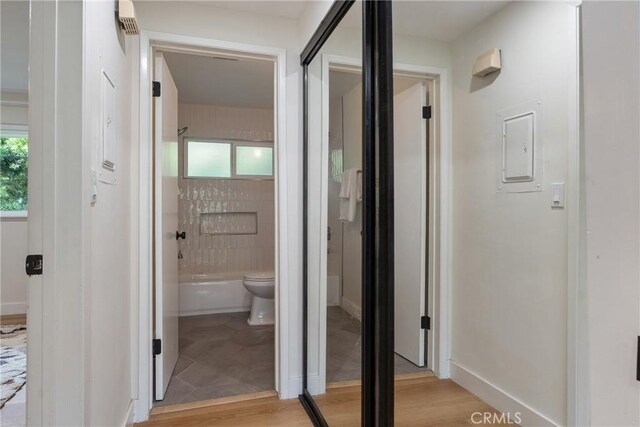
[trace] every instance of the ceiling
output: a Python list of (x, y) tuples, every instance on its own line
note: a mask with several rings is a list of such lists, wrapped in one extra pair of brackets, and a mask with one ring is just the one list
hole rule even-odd
[(8, 92), (26, 92), (28, 88), (28, 68), (29, 14), (29, 2), (26, 0), (18, 1), (0, 1), (0, 13), (1, 17), (0, 28), (0, 62), (1, 66), (0, 73), (0, 90)]
[(284, 1), (280, 0), (264, 0), (260, 1), (252, 0), (219, 1), (205, 0), (194, 0), (193, 3), (220, 8), (273, 16), (291, 19), (299, 19), (305, 8), (308, 0), (298, 0), (294, 1), (290, 0)]
[(362, 79), (360, 73), (330, 70), (329, 89), (329, 96), (330, 100), (343, 96), (360, 83)]
[[(394, 34), (432, 39), (448, 42), (452, 42), (506, 5), (510, 1), (424, 1), (394, 0), (393, 5), (393, 26)], [(357, 1), (354, 5), (341, 24), (349, 28), (361, 28), (361, 2)]]
[[(344, 71), (338, 70), (330, 70), (329, 91), (329, 99), (333, 100), (346, 94), (357, 86), (361, 81), (361, 74), (357, 72)], [(418, 78), (402, 77), (394, 76), (394, 96), (413, 86), (422, 80)]]
[[(238, 61), (224, 61), (203, 57), (180, 58), (180, 54), (169, 54), (168, 60), (180, 89), (181, 102), (206, 103), (229, 103), (240, 106), (258, 108), (271, 108), (273, 104), (272, 77), (273, 69), (270, 63)], [(398, 34), (435, 39), (449, 42), (455, 40), (506, 5), (509, 1), (417, 1), (397, 0), (393, 2), (394, 32)], [(10, 92), (23, 92), (27, 90), (28, 78), (28, 21), (29, 11), (28, 0), (1, 1), (1, 16), (0, 57), (1, 69), (0, 90)], [(261, 1), (213, 1), (199, 0), (194, 3), (222, 8), (299, 20), (310, 0), (298, 1), (265, 0)], [(361, 28), (361, 3), (359, 0), (341, 24), (351, 28)]]
[(165, 52), (164, 55), (178, 90), (179, 102), (210, 105), (220, 105), (247, 108), (261, 108), (272, 109), (274, 104), (274, 63), (269, 61), (237, 60), (169, 52)]

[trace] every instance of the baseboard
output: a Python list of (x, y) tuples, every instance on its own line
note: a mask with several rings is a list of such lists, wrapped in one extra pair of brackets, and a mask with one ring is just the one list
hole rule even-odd
[(360, 321), (361, 319), (361, 307), (352, 302), (343, 296), (341, 300), (341, 307), (346, 311), (352, 316), (358, 320)]
[(27, 302), (18, 302), (16, 303), (4, 303), (0, 304), (0, 314), (3, 315), (27, 314)]
[(286, 394), (281, 391), (279, 394), (279, 398), (284, 400), (289, 399), (297, 398), (302, 392), (302, 377), (295, 377), (291, 378), (288, 378), (288, 384), (286, 390), (287, 390)]
[(339, 305), (340, 301), (340, 276), (327, 276), (327, 306), (335, 306)]
[(129, 403), (126, 415), (124, 421), (122, 425), (125, 427), (133, 427), (134, 423), (134, 402), (132, 399)]
[(307, 375), (307, 389), (312, 396), (314, 395), (323, 394), (326, 392), (326, 385), (324, 379), (317, 375)]
[(224, 308), (220, 309), (201, 310), (179, 311), (179, 317), (194, 316), (199, 315), (220, 314), (225, 313), (248, 312), (252, 311), (250, 305), (245, 307)]
[(215, 406), (241, 402), (259, 399), (270, 398), (278, 396), (275, 390), (269, 390), (267, 391), (256, 392), (232, 396), (210, 399), (187, 403), (183, 403), (161, 406), (152, 408), (149, 419), (153, 422), (163, 419), (163, 415), (176, 413), (177, 412), (190, 411)]
[(482, 400), (504, 414), (509, 415), (510, 419), (516, 418), (517, 412), (521, 421), (520, 425), (525, 426), (554, 426), (561, 425), (549, 419), (532, 408), (468, 369), (453, 361), (450, 361), (450, 378), (461, 386), (477, 396)]

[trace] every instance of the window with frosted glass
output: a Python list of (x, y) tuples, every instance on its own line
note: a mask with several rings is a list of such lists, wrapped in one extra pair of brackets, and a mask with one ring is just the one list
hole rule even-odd
[(227, 178), (231, 177), (231, 144), (218, 142), (187, 141), (187, 162), (185, 175), (189, 177), (198, 177)]
[(273, 176), (273, 147), (255, 146), (236, 146), (236, 175), (241, 176)]

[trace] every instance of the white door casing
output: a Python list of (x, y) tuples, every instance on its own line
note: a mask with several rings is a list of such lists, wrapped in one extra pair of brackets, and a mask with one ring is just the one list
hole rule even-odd
[(155, 131), (154, 152), (155, 170), (154, 174), (155, 212), (155, 334), (155, 338), (161, 340), (161, 353), (155, 356), (155, 399), (162, 401), (178, 357), (178, 278), (177, 243), (176, 234), (178, 227), (178, 92), (162, 53), (155, 56), (155, 81), (160, 82), (162, 96), (154, 98), (155, 118)]
[(418, 366), (424, 366), (425, 362), (424, 354), (425, 335), (421, 325), (421, 317), (425, 315), (426, 297), (426, 277), (425, 273), (426, 253), (426, 216), (427, 146), (427, 135), (426, 120), (421, 117), (422, 107), (426, 105), (426, 86), (421, 82), (394, 96), (394, 204), (395, 286), (395, 352)]

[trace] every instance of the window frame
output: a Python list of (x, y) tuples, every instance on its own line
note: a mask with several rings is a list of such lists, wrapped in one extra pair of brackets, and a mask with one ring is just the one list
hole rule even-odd
[[(190, 136), (183, 138), (182, 145), (183, 156), (182, 169), (182, 179), (202, 179), (225, 180), (266, 180), (273, 181), (275, 176), (275, 149), (273, 141), (262, 140), (258, 141), (245, 140), (228, 138), (199, 138)], [(231, 152), (230, 159), (231, 164), (229, 177), (192, 176), (188, 174), (188, 170), (189, 142), (195, 142), (214, 143), (230, 145)], [(272, 149), (272, 175), (238, 175), (236, 171), (236, 147), (266, 147)]]
[[(25, 138), (29, 139), (29, 135), (28, 126), (24, 125), (4, 124), (0, 124), (0, 137), (15, 138)], [(10, 211), (0, 210), (0, 220), (15, 220), (26, 219), (28, 216), (28, 210)], [(27, 188), (27, 198), (28, 196), (28, 186)]]

